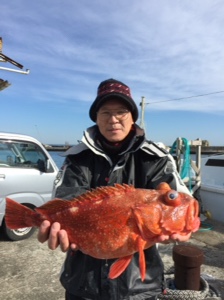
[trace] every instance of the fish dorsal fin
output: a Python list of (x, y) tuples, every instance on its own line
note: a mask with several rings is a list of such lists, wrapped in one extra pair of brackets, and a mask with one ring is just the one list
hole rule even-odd
[(63, 209), (68, 208), (68, 203), (72, 203), (71, 202), (67, 200), (64, 200), (56, 198), (54, 199), (49, 201), (43, 205), (37, 208), (35, 208), (35, 212), (36, 211), (39, 213), (44, 213), (49, 210), (53, 213), (53, 214), (58, 212)]
[(109, 273), (109, 277), (110, 279), (114, 279), (116, 278), (124, 272), (127, 267), (130, 263), (133, 256), (134, 255), (129, 255), (118, 259), (111, 265)]
[(95, 201), (105, 198), (117, 195), (121, 195), (125, 194), (129, 192), (133, 192), (135, 189), (133, 185), (122, 184), (116, 184), (113, 186), (106, 186), (98, 187), (95, 189), (90, 190), (92, 191), (87, 191), (87, 192), (81, 195), (76, 198), (72, 199), (72, 201), (75, 200), (79, 200), (81, 201), (86, 200)]
[(72, 207), (74, 205), (74, 201), (78, 201), (81, 206), (83, 201), (96, 201), (113, 196), (121, 195), (125, 194), (129, 192), (133, 192), (135, 189), (133, 185), (122, 184), (116, 184), (113, 186), (97, 187), (97, 188), (87, 192), (70, 200), (65, 200), (57, 198), (54, 199), (49, 201), (43, 205), (38, 208), (34, 208), (36, 212), (43, 213), (47, 210), (49, 210), (53, 213), (57, 213), (59, 211), (69, 207), (69, 203)]

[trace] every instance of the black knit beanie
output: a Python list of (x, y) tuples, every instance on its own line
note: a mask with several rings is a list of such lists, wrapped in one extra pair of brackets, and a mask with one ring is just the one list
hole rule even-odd
[(100, 83), (100, 84), (97, 91), (97, 96), (95, 100), (92, 104), (89, 111), (89, 115), (92, 121), (96, 122), (97, 114), (97, 113), (99, 109), (105, 101), (110, 99), (112, 98), (116, 98), (123, 101), (128, 108), (129, 108), (133, 118), (134, 123), (138, 118), (138, 109), (131, 95), (130, 89), (128, 86), (121, 82), (114, 79), (109, 79)]

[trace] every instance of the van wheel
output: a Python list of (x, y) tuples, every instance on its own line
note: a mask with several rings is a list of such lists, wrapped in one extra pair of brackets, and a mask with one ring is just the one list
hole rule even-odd
[[(5, 219), (4, 219), (2, 224), (3, 230), (4, 233), (7, 238), (12, 241), (18, 241), (26, 239), (30, 237), (35, 232), (36, 228), (34, 227), (28, 227), (17, 229), (10, 229), (6, 226)], [(26, 206), (32, 209), (35, 207), (28, 204), (23, 204)]]
[(37, 228), (32, 227), (20, 228), (21, 229), (12, 230), (7, 227), (5, 223), (5, 221), (3, 221), (3, 231), (7, 238), (12, 241), (18, 241), (23, 240), (28, 238), (33, 234), (36, 229)]

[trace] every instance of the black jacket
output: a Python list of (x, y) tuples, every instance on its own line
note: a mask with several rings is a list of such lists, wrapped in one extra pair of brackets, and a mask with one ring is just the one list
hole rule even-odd
[[(171, 187), (180, 191), (187, 192), (187, 189), (181, 180), (176, 170), (174, 160), (165, 150), (158, 147), (155, 143), (145, 140), (144, 133), (136, 124), (136, 134), (131, 140), (124, 151), (113, 157), (113, 161), (101, 148), (96, 142), (97, 125), (86, 130), (81, 143), (69, 149), (66, 153), (66, 158), (64, 166), (60, 174), (55, 190), (57, 198), (71, 199), (91, 189), (99, 186), (114, 185), (114, 183), (122, 183), (131, 184), (138, 188), (146, 188), (153, 189), (162, 181), (169, 183)], [(146, 278), (144, 282), (141, 281), (138, 263), (138, 253), (135, 254), (130, 264), (124, 273), (120, 275), (117, 279), (109, 280), (108, 273), (110, 266), (115, 260), (101, 260), (93, 258), (78, 251), (69, 251), (63, 267), (60, 280), (65, 289), (70, 293), (87, 299), (110, 300), (133, 299), (150, 299), (150, 297), (161, 292), (163, 280), (163, 265), (155, 244), (155, 246), (145, 250), (146, 264)]]

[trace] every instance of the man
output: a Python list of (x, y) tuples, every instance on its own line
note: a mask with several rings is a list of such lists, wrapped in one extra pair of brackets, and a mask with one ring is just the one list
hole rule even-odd
[[(109, 79), (101, 83), (98, 88), (97, 96), (90, 109), (89, 114), (92, 121), (97, 123), (85, 131), (81, 143), (71, 148), (65, 153), (66, 157), (61, 178), (56, 188), (56, 197), (69, 200), (93, 188), (120, 183), (132, 184), (137, 188), (143, 188), (154, 189), (162, 181), (169, 183), (172, 188), (184, 192), (189, 193), (176, 171), (174, 161), (169, 154), (154, 143), (145, 139), (144, 131), (135, 123), (138, 117), (138, 110), (128, 86), (121, 82), (113, 79)], [(78, 250), (74, 244), (70, 245), (66, 232), (60, 229), (60, 224), (55, 223), (50, 226), (49, 221), (44, 221), (39, 231), (38, 238), (40, 242), (48, 241), (49, 249), (55, 249), (60, 245), (62, 251), (67, 251), (67, 255), (60, 280), (66, 291), (66, 300), (95, 299), (101, 300), (142, 299), (156, 299), (156, 295), (162, 292), (163, 284), (163, 265), (157, 249), (156, 245), (145, 250), (146, 264), (146, 279), (142, 282), (139, 274), (138, 253), (136, 253), (127, 269), (117, 278), (112, 280), (108, 279), (109, 269), (114, 260), (99, 260), (84, 254)], [(191, 235), (184, 237), (179, 235), (167, 236), (158, 237), (157, 242), (162, 242), (170, 239), (179, 240), (187, 240)]]

